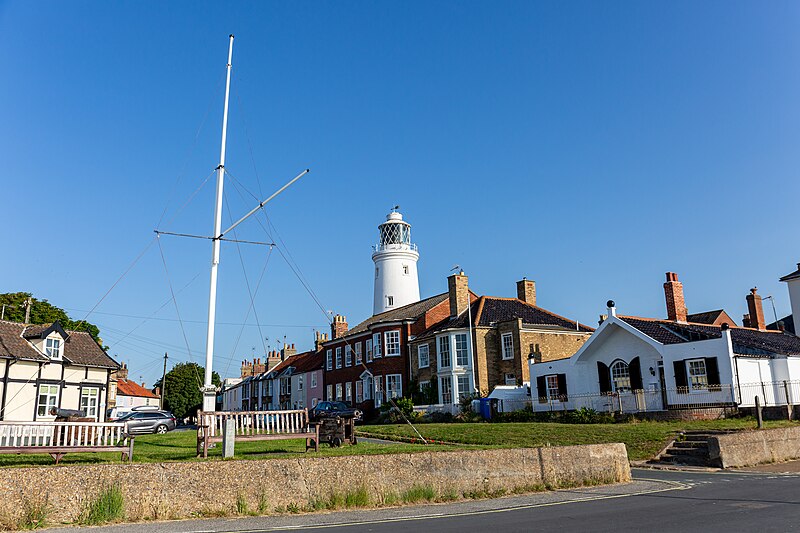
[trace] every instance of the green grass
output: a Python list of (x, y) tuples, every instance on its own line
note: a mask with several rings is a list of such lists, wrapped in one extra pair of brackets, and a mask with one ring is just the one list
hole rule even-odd
[(118, 522), (124, 519), (124, 498), (121, 490), (118, 485), (111, 485), (102, 489), (95, 500), (90, 502), (80, 523), (91, 525), (97, 525), (112, 522)]
[[(668, 440), (680, 430), (715, 429), (754, 429), (756, 424), (753, 418), (732, 418), (723, 420), (703, 421), (639, 422), (612, 424), (511, 423), (475, 423), (421, 424), (416, 427), (425, 438), (448, 442), (487, 447), (498, 447), (503, 448), (572, 445), (621, 442), (626, 443), (630, 460), (643, 460), (654, 456)], [(359, 430), (388, 437), (415, 437), (413, 430), (407, 425), (360, 426)], [(798, 423), (785, 421), (767, 421), (765, 427), (784, 427)]]
[[(339, 448), (331, 448), (326, 444), (322, 444), (318, 453), (312, 451), (305, 452), (305, 439), (294, 439), (290, 440), (237, 442), (235, 448), (235, 459), (261, 459), (358, 455), (371, 455), (397, 453), (410, 453), (430, 450), (425, 445), (400, 443), (388, 445), (361, 443), (354, 446), (345, 445)], [(179, 461), (201, 461), (205, 460), (196, 458), (196, 431), (175, 431), (162, 435), (145, 435), (136, 437), (134, 449), (134, 463), (174, 462)], [(55, 463), (48, 454), (26, 454), (22, 455), (2, 454), (0, 458), (0, 467), (43, 466), (51, 466)], [(122, 463), (119, 453), (67, 453), (61, 461), (61, 465), (76, 464), (87, 464)], [(209, 460), (222, 460), (221, 443), (218, 446), (209, 450)]]
[(423, 501), (433, 501), (437, 495), (435, 489), (428, 485), (415, 485), (401, 493), (401, 498), (404, 504), (411, 504)]

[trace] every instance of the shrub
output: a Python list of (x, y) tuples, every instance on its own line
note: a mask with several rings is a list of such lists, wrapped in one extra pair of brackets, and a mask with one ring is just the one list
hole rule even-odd
[(403, 492), (401, 498), (404, 503), (416, 503), (422, 501), (433, 501), (436, 497), (436, 491), (429, 485), (413, 485), (412, 487)]
[(90, 503), (85, 512), (82, 522), (89, 525), (96, 525), (111, 522), (121, 521), (124, 517), (124, 498), (120, 486), (115, 484), (105, 487), (94, 501)]
[(243, 493), (238, 493), (236, 501), (236, 510), (237, 514), (242, 515), (248, 514), (248, 506), (246, 498)]

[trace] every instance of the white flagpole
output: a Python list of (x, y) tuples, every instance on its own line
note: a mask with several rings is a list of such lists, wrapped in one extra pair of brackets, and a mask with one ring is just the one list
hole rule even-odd
[(225, 156), (231, 72), (234, 35), (230, 35), (228, 59), (227, 64), (227, 73), (220, 156), (220, 161), (217, 171), (214, 228), (212, 244), (212, 261), (211, 265), (209, 299), (204, 383), (203, 388), (203, 412), (210, 412), (215, 410), (216, 396), (215, 388), (212, 384), (212, 369), (214, 345), (216, 302), (217, 282), (220, 253), (220, 239), (222, 216)]

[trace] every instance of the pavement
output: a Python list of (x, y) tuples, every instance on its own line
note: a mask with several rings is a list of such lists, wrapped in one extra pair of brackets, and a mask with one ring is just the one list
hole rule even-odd
[[(548, 492), (486, 500), (471, 500), (445, 504), (292, 515), (283, 514), (262, 517), (192, 520), (107, 526), (92, 529), (104, 533), (198, 533), (255, 532), (326, 529), (351, 532), (400, 532), (439, 531), (443, 532), (484, 531), (502, 528), (503, 533), (555, 530), (570, 532), (599, 531), (617, 532), (632, 531), (740, 531), (779, 532), (800, 530), (800, 475), (747, 471), (722, 471), (710, 472), (662, 471), (633, 469), (634, 481), (625, 484)], [(74, 531), (74, 527), (48, 531)]]

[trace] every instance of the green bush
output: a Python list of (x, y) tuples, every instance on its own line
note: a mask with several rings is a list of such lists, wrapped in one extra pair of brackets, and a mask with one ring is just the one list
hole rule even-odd
[(416, 503), (422, 501), (433, 501), (436, 497), (436, 492), (434, 488), (429, 485), (415, 485), (403, 492), (401, 496), (403, 502), (407, 504), (412, 503)]

